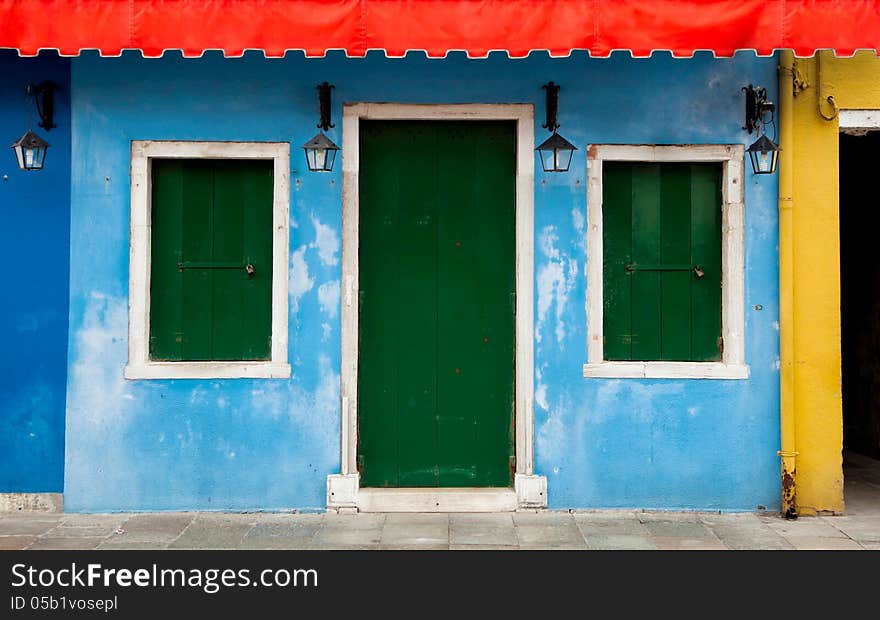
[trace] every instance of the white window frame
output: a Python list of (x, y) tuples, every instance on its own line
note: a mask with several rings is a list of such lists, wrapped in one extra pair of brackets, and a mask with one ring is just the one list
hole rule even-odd
[[(602, 145), (589, 145), (587, 166), (588, 190), (587, 279), (588, 363), (583, 366), (583, 377), (588, 378), (648, 378), (745, 379), (749, 377), (749, 369), (745, 362), (744, 339), (744, 147), (740, 145)], [(722, 323), (723, 353), (721, 362), (615, 361), (604, 360), (603, 225), (602, 219), (603, 193), (603, 165), (605, 161), (658, 162), (717, 162), (722, 164)]]
[[(288, 292), (290, 143), (262, 142), (131, 141), (131, 197), (129, 299), (129, 360), (124, 372), (125, 379), (282, 378), (290, 378), (291, 369), (288, 359)], [(154, 361), (149, 359), (151, 239), (151, 208), (152, 202), (151, 169), (152, 159), (257, 159), (273, 161), (273, 260), (271, 347), (270, 361)]]

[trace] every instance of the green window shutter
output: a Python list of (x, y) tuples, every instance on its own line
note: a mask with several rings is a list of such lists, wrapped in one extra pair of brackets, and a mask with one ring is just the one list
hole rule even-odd
[(603, 230), (604, 354), (605, 360), (674, 361), (712, 361), (721, 359), (721, 164), (605, 162), (603, 166)]
[[(271, 347), (272, 230), (273, 170), (270, 161), (222, 160), (153, 160), (152, 167), (150, 310), (150, 359), (176, 361), (269, 360)], [(248, 274), (247, 265), (253, 265), (253, 274)]]

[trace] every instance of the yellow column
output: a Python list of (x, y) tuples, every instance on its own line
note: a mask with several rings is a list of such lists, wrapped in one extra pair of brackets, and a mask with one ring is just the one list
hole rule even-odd
[[(799, 513), (843, 512), (841, 365), (840, 334), (839, 185), (839, 121), (836, 110), (880, 109), (880, 61), (874, 52), (861, 52), (852, 58), (835, 58), (831, 52), (822, 52), (820, 57), (795, 60), (795, 74), (798, 78), (791, 125), (793, 142), (791, 227), (793, 255), (790, 316), (786, 314), (781, 295), (783, 428), (783, 453), (787, 434), (792, 430), (785, 419), (794, 411), (794, 441), (797, 452), (797, 508)], [(780, 238), (780, 283), (783, 284), (783, 242)], [(788, 367), (793, 377), (793, 394), (787, 394), (789, 377)], [(793, 341), (787, 346), (787, 324)], [(780, 234), (784, 225), (781, 211)]]

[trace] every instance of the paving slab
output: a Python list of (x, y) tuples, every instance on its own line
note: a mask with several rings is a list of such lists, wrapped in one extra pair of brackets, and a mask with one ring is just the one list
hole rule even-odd
[(812, 517), (804, 517), (793, 520), (787, 520), (781, 517), (763, 517), (762, 521), (776, 532), (788, 539), (793, 536), (808, 537), (837, 538), (846, 538), (846, 535), (837, 528), (820, 518)]
[(449, 544), (419, 544), (413, 545), (381, 544), (378, 550), (399, 551), (444, 551), (449, 549)]
[(250, 529), (244, 537), (239, 548), (246, 549), (304, 549), (308, 548), (321, 526), (321, 522), (314, 520), (291, 520), (287, 522), (259, 522)]
[(447, 514), (391, 514), (386, 518), (382, 532), (380, 542), (383, 546), (410, 547), (429, 546), (438, 547), (447, 547), (449, 543), (449, 519)]
[(716, 522), (706, 524), (713, 532), (729, 549), (738, 550), (790, 550), (794, 547), (781, 535), (768, 526), (762, 524), (756, 519), (756, 523), (733, 521), (728, 523)]
[(698, 538), (675, 536), (655, 536), (651, 539), (658, 549), (663, 550), (726, 550), (727, 548), (720, 540), (714, 537)]
[(598, 550), (653, 550), (657, 548), (651, 537), (647, 536), (626, 534), (591, 534), (585, 536), (585, 540), (589, 549)]
[(34, 515), (27, 515), (19, 513), (11, 513), (11, 515), (0, 518), (0, 535), (39, 535), (44, 534), (58, 525), (61, 520), (60, 515), (54, 516), (45, 515), (41, 513)]
[(198, 516), (169, 546), (170, 549), (235, 549), (241, 544), (245, 536), (254, 526), (254, 517), (247, 515), (227, 515), (206, 514)]
[(107, 539), (98, 546), (97, 550), (117, 551), (132, 550), (164, 550), (168, 548), (168, 543), (162, 542), (122, 542), (112, 539)]
[(28, 548), (28, 550), (92, 550), (97, 548), (105, 539), (104, 537), (71, 537), (59, 538), (46, 536), (37, 538), (34, 541)]
[(325, 513), (252, 513), (251, 516), (255, 524), (272, 524), (276, 523), (281, 524), (315, 524), (319, 525), (323, 523), (325, 517)]
[(481, 551), (492, 550), (496, 551), (500, 550), (507, 551), (512, 551), (519, 550), (519, 547), (515, 545), (502, 545), (480, 544), (450, 544), (450, 550), (463, 551)]
[(114, 542), (125, 543), (145, 543), (166, 544), (176, 539), (195, 519), (196, 513), (155, 513), (151, 514), (139, 514), (132, 516), (121, 525), (122, 533), (115, 533), (111, 538)]
[(678, 521), (665, 519), (663, 520), (649, 520), (643, 521), (643, 524), (651, 535), (657, 537), (673, 537), (699, 539), (707, 539), (714, 538), (714, 536), (707, 526), (700, 522), (687, 520)]
[(378, 513), (359, 513), (355, 514), (328, 514), (324, 515), (323, 522), (325, 528), (337, 528), (351, 530), (364, 530), (381, 529), (385, 522), (387, 515)]
[(867, 516), (846, 516), (820, 517), (820, 519), (829, 525), (839, 530), (852, 539), (862, 542), (880, 542), (880, 516)]
[(493, 514), (450, 514), (450, 521), (450, 545), (505, 545), (516, 546), (518, 543), (512, 515), (508, 513)]
[(384, 514), (367, 514), (337, 515), (329, 514), (324, 517), (322, 526), (316, 533), (309, 548), (322, 549), (377, 548), (380, 543), (386, 517)]
[(364, 544), (341, 542), (325, 542), (314, 539), (307, 549), (321, 551), (346, 551), (350, 550), (363, 551), (377, 551), (382, 550), (378, 544)]
[(548, 511), (544, 512), (518, 512), (512, 513), (513, 520), (516, 526), (527, 526), (536, 525), (541, 526), (574, 524), (575, 521), (574, 514), (567, 511)]
[(679, 512), (659, 511), (657, 512), (636, 512), (635, 515), (642, 523), (657, 522), (695, 523), (700, 523), (700, 518), (702, 513), (690, 512)]
[(75, 526), (62, 523), (48, 531), (45, 535), (50, 537), (61, 538), (106, 537), (115, 534), (116, 530), (121, 526), (121, 522), (117, 524), (81, 526)]
[(588, 515), (576, 514), (573, 515), (576, 524), (584, 536), (628, 535), (639, 536), (648, 536), (648, 529), (634, 516), (622, 516), (618, 518), (605, 517), (593, 514)]
[(794, 548), (800, 550), (862, 550), (864, 548), (856, 542), (847, 538), (812, 536), (786, 536), (787, 540), (791, 543)]
[(0, 536), (0, 551), (17, 550), (22, 550), (28, 547), (37, 537), (33, 535), (13, 535), (9, 536)]
[(62, 517), (60, 525), (67, 527), (106, 527), (115, 529), (135, 514), (131, 513), (97, 513), (95, 514), (66, 514)]
[(710, 526), (717, 523), (726, 525), (755, 526), (763, 526), (761, 519), (761, 515), (754, 513), (700, 513), (697, 518), (700, 522)]
[(567, 513), (549, 513), (545, 516), (538, 514), (514, 514), (514, 520), (517, 537), (521, 548), (530, 548), (541, 547), (549, 549), (584, 550), (588, 547), (573, 517)]

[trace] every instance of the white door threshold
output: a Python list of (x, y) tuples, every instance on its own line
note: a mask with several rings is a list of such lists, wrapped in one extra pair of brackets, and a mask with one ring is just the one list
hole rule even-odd
[(513, 488), (361, 488), (357, 492), (357, 510), (361, 512), (510, 512), (517, 510), (517, 495)]

